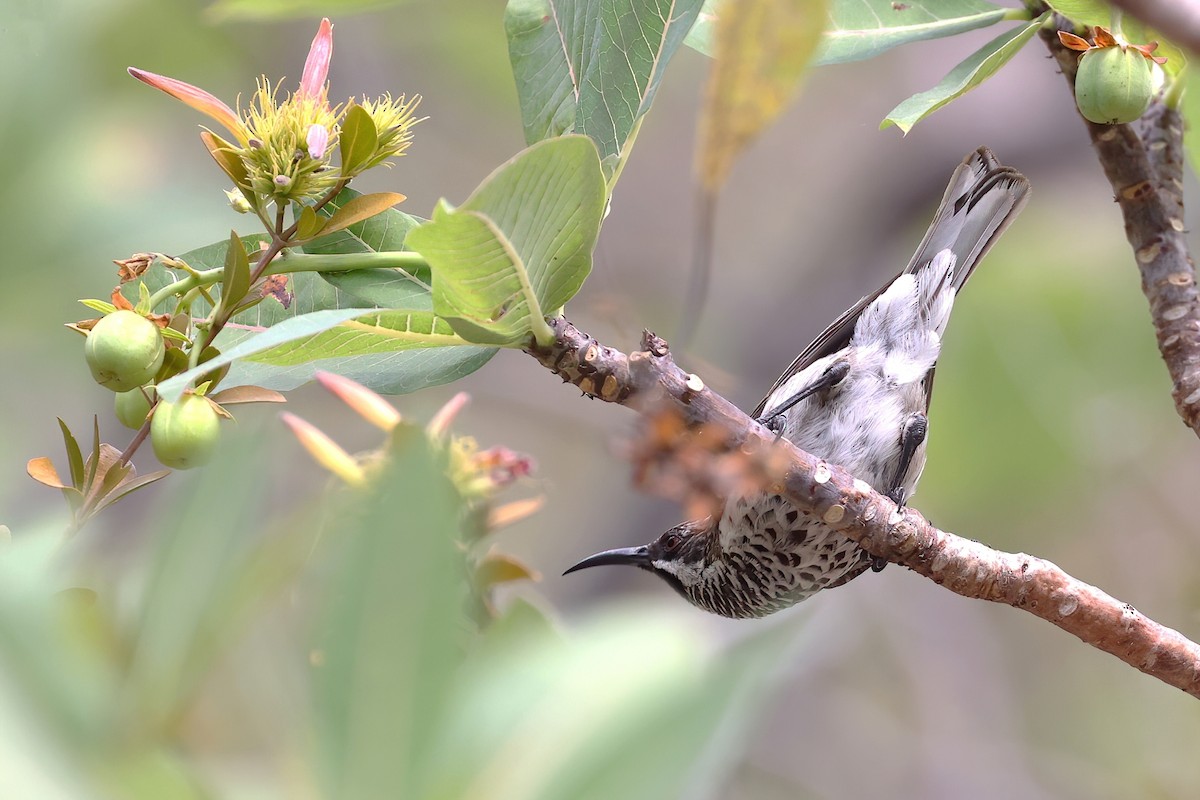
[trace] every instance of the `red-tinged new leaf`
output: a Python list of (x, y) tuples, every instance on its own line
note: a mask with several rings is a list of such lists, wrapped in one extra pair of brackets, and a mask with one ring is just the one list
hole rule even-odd
[(477, 586), (483, 590), (502, 583), (524, 580), (539, 581), (541, 576), (538, 572), (514, 557), (503, 553), (489, 553), (475, 569), (475, 581)]
[(348, 201), (329, 217), (327, 224), (321, 230), (321, 235), (327, 235), (368, 219), (386, 211), (406, 199), (406, 195), (390, 192), (383, 192), (358, 196)]
[(64, 489), (70, 488), (67, 484), (63, 483), (56, 470), (50, 458), (42, 456), (31, 459), (27, 462), (27, 474), (36, 481), (51, 488)]
[(229, 405), (251, 403), (286, 403), (286, 397), (282, 394), (272, 390), (250, 385), (234, 387), (220, 391), (210, 397), (212, 401), (221, 405)]
[(545, 501), (545, 497), (539, 496), (510, 502), (490, 510), (487, 519), (487, 526), (489, 533), (513, 524), (532, 515), (541, 509)]

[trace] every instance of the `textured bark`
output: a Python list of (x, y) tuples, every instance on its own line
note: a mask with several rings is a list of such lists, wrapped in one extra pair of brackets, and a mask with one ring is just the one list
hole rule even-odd
[[(819, 515), (823, 521), (875, 555), (905, 566), (962, 596), (1008, 604), (1036, 615), (1135, 668), (1200, 698), (1200, 646), (1091, 585), (1077, 580), (1052, 563), (1027, 555), (1002, 552), (936, 528), (911, 507), (899, 510), (892, 501), (842, 469), (817, 458), (776, 437), (727, 400), (708, 389), (698, 376), (684, 372), (675, 364), (664, 341), (648, 332), (643, 337), (642, 350), (628, 355), (598, 343), (564, 319), (551, 321), (558, 340), (549, 348), (530, 347), (529, 352), (542, 363), (590, 395), (636, 408), (651, 416), (664, 406), (674, 410), (684, 424), (674, 427), (661, 425), (635, 448), (639, 467), (678, 472), (693, 486), (714, 486), (712, 462), (723, 453), (755, 462), (772, 483), (767, 487), (801, 509)], [(698, 434), (704, 458), (694, 458), (696, 440), (688, 437), (698, 430), (709, 435)]]
[[(1141, 275), (1143, 291), (1149, 303), (1157, 342), (1172, 381), (1172, 395), (1178, 415), (1200, 437), (1200, 295), (1197, 291), (1195, 269), (1186, 241), (1183, 218), (1183, 166), (1182, 141), (1184, 124), (1178, 112), (1156, 100), (1142, 118), (1133, 124), (1100, 125), (1084, 120), (1100, 161), (1124, 217), (1126, 234)], [(1070, 84), (1074, 84), (1078, 54), (1059, 43), (1056, 30), (1042, 30), (1042, 36)]]

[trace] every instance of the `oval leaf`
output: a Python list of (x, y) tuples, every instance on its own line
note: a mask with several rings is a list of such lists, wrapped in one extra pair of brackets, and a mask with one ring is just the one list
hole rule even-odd
[(1030, 39), (1048, 16), (1049, 11), (1036, 19), (1003, 34), (985, 45), (957, 66), (933, 89), (914, 95), (894, 108), (880, 125), (881, 130), (895, 124), (906, 134), (915, 124), (943, 106), (974, 88), (990, 77), (1013, 57)]
[(591, 269), (591, 259), (605, 205), (605, 186), (595, 146), (582, 136), (566, 136), (532, 145), (489, 176), (463, 205), (455, 210), (442, 200), (432, 220), (408, 233), (409, 245), (428, 260), (434, 272), (433, 307), (463, 338), (480, 344), (523, 346), (533, 331), (541, 341), (552, 335), (542, 316), (564, 305), (578, 290)]

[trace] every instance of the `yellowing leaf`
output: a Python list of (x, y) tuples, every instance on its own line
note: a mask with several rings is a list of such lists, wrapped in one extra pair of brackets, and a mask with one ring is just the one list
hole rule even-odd
[(822, 33), (826, 18), (826, 0), (743, 0), (725, 5), (717, 23), (716, 55), (701, 123), (701, 142), (697, 158), (697, 168), (702, 185), (711, 193), (726, 180), (733, 162), (745, 146), (776, 118), (798, 86)]

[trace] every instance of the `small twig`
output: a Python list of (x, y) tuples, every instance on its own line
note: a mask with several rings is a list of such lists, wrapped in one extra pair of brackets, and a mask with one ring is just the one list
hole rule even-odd
[(905, 566), (962, 596), (1008, 604), (1032, 613), (1140, 670), (1194, 696), (1200, 697), (1200, 645), (1142, 615), (1138, 610), (1073, 577), (1050, 562), (1022, 554), (1005, 553), (936, 528), (911, 507), (898, 511), (895, 503), (841, 469), (780, 440), (724, 398), (708, 389), (698, 377), (684, 372), (672, 360), (665, 342), (649, 333), (644, 336), (642, 350), (628, 355), (600, 344), (563, 319), (550, 320), (557, 339), (549, 348), (529, 347), (528, 352), (547, 367), (592, 396), (647, 411), (666, 401), (676, 408), (688, 426), (717, 426), (727, 432), (729, 447), (759, 450), (775, 445), (786, 459), (786, 478), (771, 488), (802, 510), (817, 514), (826, 524), (858, 543), (871, 554)]
[[(1183, 218), (1183, 166), (1182, 143), (1184, 123), (1177, 111), (1156, 100), (1146, 114), (1135, 124), (1102, 125), (1084, 121), (1124, 218), (1126, 234), (1141, 274), (1143, 291), (1149, 302), (1158, 345), (1172, 380), (1172, 396), (1181, 419), (1200, 437), (1200, 295), (1197, 291), (1195, 270), (1186, 241)], [(1044, 29), (1040, 33), (1070, 84), (1074, 84), (1078, 54), (1059, 43), (1056, 29)]]

